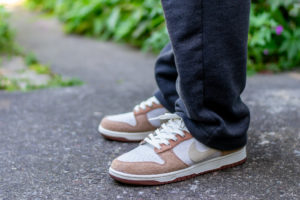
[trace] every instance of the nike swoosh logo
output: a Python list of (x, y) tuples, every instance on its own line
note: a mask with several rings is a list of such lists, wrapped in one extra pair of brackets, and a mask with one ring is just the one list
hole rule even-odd
[(189, 148), (189, 152), (188, 153), (191, 160), (195, 163), (197, 163), (211, 158), (214, 157), (218, 156), (218, 151), (213, 149), (209, 149), (203, 152), (198, 151), (196, 147), (196, 143), (194, 140), (193, 142)]

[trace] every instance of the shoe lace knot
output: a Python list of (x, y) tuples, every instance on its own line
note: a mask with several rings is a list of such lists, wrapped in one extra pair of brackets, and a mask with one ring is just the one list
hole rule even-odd
[(158, 149), (161, 149), (161, 144), (170, 145), (170, 140), (177, 141), (178, 139), (175, 135), (180, 135), (181, 137), (185, 137), (185, 131), (188, 131), (182, 119), (177, 114), (173, 114), (167, 113), (165, 114), (153, 119), (160, 119), (161, 121), (166, 120), (166, 122), (161, 125), (161, 127), (155, 130), (154, 133), (149, 134), (147, 138), (145, 138), (143, 142), (151, 145)]

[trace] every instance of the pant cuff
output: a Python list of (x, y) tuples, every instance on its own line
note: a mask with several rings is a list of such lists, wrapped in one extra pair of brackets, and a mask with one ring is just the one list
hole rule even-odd
[(154, 94), (154, 95), (158, 100), (169, 112), (174, 113), (175, 111), (174, 105), (169, 105), (163, 96), (160, 90), (157, 90)]

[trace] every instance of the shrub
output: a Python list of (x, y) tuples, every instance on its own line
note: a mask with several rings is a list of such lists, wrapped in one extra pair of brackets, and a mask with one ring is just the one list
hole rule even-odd
[(7, 11), (5, 10), (3, 6), (0, 6), (0, 54), (6, 53), (4, 54), (10, 54), (14, 53), (16, 49), (14, 41), (14, 33), (11, 29), (8, 23), (8, 19), (9, 15)]
[[(106, 40), (111, 39), (117, 41), (126, 42), (144, 49), (158, 52), (169, 40), (165, 25), (162, 8), (159, 0), (55, 0), (27, 0), (27, 4), (30, 8), (44, 11), (52, 13), (58, 16), (61, 21), (64, 22), (66, 32), (98, 37)], [(253, 0), (252, 3), (249, 36), (249, 49), (248, 70), (253, 72), (266, 70), (271, 71), (279, 71), (288, 69), (300, 65), (300, 4), (298, 0)]]
[(248, 69), (254, 71), (260, 71), (264, 70), (275, 71), (285, 70), (300, 65), (300, 2), (295, 0), (284, 0), (286, 1), (278, 0), (255, 0), (252, 5), (250, 23), (249, 40), (248, 51), (249, 49)]
[(28, 8), (49, 12), (57, 15), (61, 21), (65, 23), (65, 32), (70, 33), (81, 34), (98, 37), (105, 40), (110, 39), (117, 41), (126, 42), (135, 46), (141, 47), (145, 50), (150, 50), (156, 52), (160, 51), (168, 41), (168, 35), (165, 26), (163, 13), (159, 0), (79, 0), (75, 1), (71, 0), (27, 0)]

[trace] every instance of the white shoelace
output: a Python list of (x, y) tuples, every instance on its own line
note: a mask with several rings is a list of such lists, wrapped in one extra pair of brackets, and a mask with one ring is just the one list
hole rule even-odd
[(156, 97), (152, 96), (154, 97), (151, 97), (145, 101), (142, 102), (134, 107), (134, 111), (139, 111), (141, 109), (145, 110), (147, 106), (151, 107), (154, 103), (156, 104), (160, 104)]
[(144, 142), (148, 143), (157, 148), (157, 149), (161, 149), (161, 144), (170, 145), (169, 139), (170, 140), (178, 141), (176, 135), (180, 135), (180, 136), (184, 137), (185, 135), (184, 131), (188, 131), (182, 119), (176, 114), (173, 114), (167, 113), (165, 114), (160, 116), (154, 119), (167, 120), (169, 120), (167, 122), (162, 124), (160, 128), (155, 131), (154, 133), (149, 134), (147, 138), (144, 139)]

